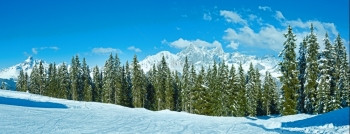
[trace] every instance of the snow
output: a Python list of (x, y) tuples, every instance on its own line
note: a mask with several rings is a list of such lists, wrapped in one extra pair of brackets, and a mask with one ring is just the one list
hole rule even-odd
[(83, 102), (59, 99), (22, 92), (4, 90), (0, 90), (0, 133), (349, 133), (349, 108), (346, 108), (320, 115), (312, 115), (302, 114), (287, 116), (242, 117), (212, 117), (199, 115), (195, 115), (182, 112), (175, 112), (167, 110), (159, 111), (155, 112), (140, 108), (128, 108), (111, 104), (105, 104), (93, 102)]

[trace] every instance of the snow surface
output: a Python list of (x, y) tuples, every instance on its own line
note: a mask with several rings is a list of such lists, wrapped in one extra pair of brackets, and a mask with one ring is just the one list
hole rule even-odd
[(283, 133), (349, 133), (349, 107), (328, 113), (319, 115), (310, 115), (302, 114), (287, 116), (267, 116), (255, 118), (249, 117), (212, 117), (199, 115), (195, 115), (182, 112), (175, 112), (167, 110), (159, 111), (155, 112), (140, 108), (128, 108), (116, 105), (91, 102), (82, 102), (52, 98), (28, 93), (4, 90), (0, 90), (0, 133), (95, 133), (211, 133)]

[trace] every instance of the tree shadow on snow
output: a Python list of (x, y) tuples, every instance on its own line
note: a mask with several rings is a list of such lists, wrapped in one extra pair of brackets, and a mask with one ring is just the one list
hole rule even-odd
[(300, 120), (292, 122), (288, 122), (282, 123), (282, 127), (305, 127), (318, 126), (322, 126), (327, 124), (331, 124), (331, 123), (335, 126), (340, 126), (349, 125), (349, 107), (347, 107), (345, 108), (327, 113), (319, 115), (317, 115), (313, 117), (302, 120)]
[(248, 123), (249, 125), (261, 128), (265, 130), (265, 131), (274, 132), (286, 134), (305, 134), (303, 132), (293, 131), (285, 130), (280, 128), (276, 128), (270, 129), (265, 127), (265, 126), (252, 123)]
[(28, 107), (45, 108), (60, 108), (64, 109), (68, 108), (67, 106), (62, 104), (50, 102), (39, 102), (28, 100), (23, 99), (13, 98), (0, 97), (0, 104), (10, 105), (19, 106)]

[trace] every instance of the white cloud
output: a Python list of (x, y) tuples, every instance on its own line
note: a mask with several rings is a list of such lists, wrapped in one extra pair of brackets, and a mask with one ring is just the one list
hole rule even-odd
[(37, 48), (32, 48), (33, 55), (34, 54), (38, 54)]
[(247, 21), (241, 18), (241, 16), (237, 13), (232, 11), (222, 10), (220, 12), (221, 17), (222, 16), (224, 16), (227, 22), (238, 23), (243, 25), (247, 25)]
[(226, 46), (227, 48), (231, 48), (235, 50), (238, 49), (239, 43), (236, 42), (232, 40), (232, 41), (229, 42), (231, 43)]
[(169, 43), (170, 42), (167, 42), (170, 46), (181, 49), (185, 48), (191, 45), (191, 44), (201, 47), (221, 47), (221, 43), (217, 41), (216, 40), (211, 43), (198, 39), (194, 40), (185, 40), (181, 38), (177, 39), (179, 40), (174, 41)]
[(128, 51), (129, 50), (136, 52), (142, 52), (142, 50), (133, 46), (128, 47)]
[(118, 53), (122, 53), (122, 51), (118, 49), (112, 48), (105, 48), (99, 47), (101, 48), (94, 48), (92, 49), (92, 53), (99, 54), (103, 54)]
[(208, 14), (206, 13), (203, 14), (203, 19), (209, 21), (213, 20), (212, 19), (211, 15), (210, 14), (209, 12)]
[(273, 26), (269, 25), (270, 26), (263, 27), (258, 31), (260, 32), (254, 32), (250, 27), (246, 26), (237, 30), (235, 30), (231, 28), (226, 29), (225, 31), (226, 35), (222, 38), (230, 42), (229, 46), (232, 48), (238, 48), (238, 45), (241, 44), (257, 47), (264, 48), (269, 48), (273, 50), (280, 50), (284, 41), (284, 39), (283, 35), (284, 31), (277, 29)]
[(253, 14), (250, 14), (249, 16), (249, 20), (253, 21), (253, 20), (257, 19), (257, 16)]
[(47, 50), (47, 49), (56, 51), (60, 49), (59, 48), (55, 46), (51, 46), (53, 47), (44, 47), (36, 48), (32, 48), (32, 53), (36, 55), (37, 53), (38, 55), (39, 51)]
[(276, 13), (275, 18), (280, 21), (285, 20), (285, 18), (282, 13), (281, 11), (276, 11)]
[(265, 11), (272, 11), (272, 9), (270, 7), (266, 6), (258, 6), (259, 9)]

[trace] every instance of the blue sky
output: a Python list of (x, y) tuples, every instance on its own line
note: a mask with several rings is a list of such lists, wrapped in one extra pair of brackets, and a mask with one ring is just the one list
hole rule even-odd
[(255, 0), (245, 1), (221, 0), (211, 1), (207, 0), (177, 1), (152, 0), (148, 1), (136, 0), (102, 0), (98, 1), (80, 0), (1, 0), (0, 5), (0, 45), (2, 50), (0, 54), (0, 68), (8, 67), (23, 61), (29, 56), (51, 62), (59, 63), (64, 62), (70, 63), (72, 56), (78, 54), (81, 58), (85, 57), (90, 66), (98, 65), (102, 66), (110, 53), (117, 53), (123, 62), (132, 60), (133, 55), (137, 54), (140, 61), (147, 56), (165, 50), (175, 53), (179, 52), (190, 43), (212, 47), (220, 45), (227, 52), (237, 52), (261, 56), (268, 54), (278, 55), (284, 41), (283, 34), (289, 24), (293, 27), (299, 43), (304, 36), (309, 33), (309, 24), (314, 23), (321, 45), (325, 32), (328, 32), (332, 40), (339, 32), (346, 44), (349, 45), (349, 0), (343, 0), (334, 1), (328, 0)]

